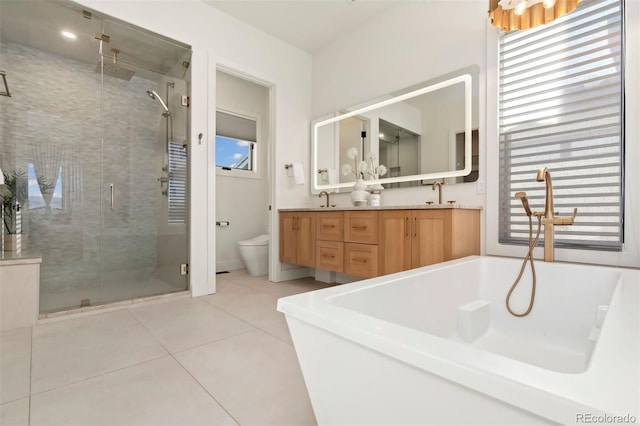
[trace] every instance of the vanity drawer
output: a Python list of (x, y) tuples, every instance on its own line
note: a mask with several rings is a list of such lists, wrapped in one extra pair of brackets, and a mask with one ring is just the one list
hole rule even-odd
[(343, 212), (318, 212), (316, 218), (316, 239), (326, 241), (343, 241), (344, 229)]
[(316, 241), (316, 268), (339, 272), (343, 272), (344, 248), (344, 243), (335, 241)]
[(363, 244), (345, 243), (344, 246), (344, 273), (355, 276), (368, 278), (377, 276), (378, 266), (378, 245)]
[(378, 239), (377, 222), (377, 211), (344, 211), (344, 242), (371, 244), (377, 244)]

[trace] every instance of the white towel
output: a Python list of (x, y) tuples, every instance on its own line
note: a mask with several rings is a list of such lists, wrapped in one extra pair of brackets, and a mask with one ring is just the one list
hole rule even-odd
[(299, 163), (293, 163), (293, 171), (294, 179), (295, 183), (299, 185), (303, 185), (305, 181), (304, 176), (304, 171), (303, 164)]
[(338, 182), (338, 171), (335, 169), (328, 169), (328, 183), (331, 184), (337, 184)]

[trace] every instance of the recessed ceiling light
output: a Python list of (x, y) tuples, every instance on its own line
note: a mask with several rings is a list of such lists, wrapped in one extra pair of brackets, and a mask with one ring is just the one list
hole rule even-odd
[(62, 31), (62, 35), (66, 38), (71, 39), (77, 39), (77, 36), (75, 34), (68, 31)]

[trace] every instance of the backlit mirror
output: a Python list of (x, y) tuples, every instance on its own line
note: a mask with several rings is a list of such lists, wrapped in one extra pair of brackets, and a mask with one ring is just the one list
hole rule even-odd
[(376, 179), (368, 173), (363, 177), (370, 183), (377, 182), (388, 188), (414, 186), (443, 179), (448, 183), (472, 182), (478, 178), (478, 87), (479, 67), (473, 66), (423, 82), (355, 107), (345, 108), (338, 112), (315, 120), (312, 124), (312, 165), (311, 170), (312, 192), (344, 188), (350, 191), (356, 179), (355, 173), (343, 174), (342, 167), (346, 164), (356, 169), (356, 162), (346, 154), (349, 150), (355, 148), (358, 153), (357, 161), (366, 160), (370, 165), (369, 158), (374, 157), (374, 166), (382, 164), (386, 167), (386, 174)]

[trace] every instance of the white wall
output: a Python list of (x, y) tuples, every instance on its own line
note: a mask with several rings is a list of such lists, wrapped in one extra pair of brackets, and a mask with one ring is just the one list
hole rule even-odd
[[(484, 123), (484, 102), (485, 86), (487, 3), (482, 1), (460, 0), (455, 1), (455, 19), (442, 19), (451, 16), (451, 0), (431, 0), (419, 2), (401, 2), (383, 15), (364, 24), (352, 33), (325, 47), (313, 56), (313, 93), (312, 116), (316, 117), (346, 107), (359, 104), (418, 83), (476, 64), (480, 66), (480, 123)], [(382, 204), (387, 205), (414, 205), (437, 199), (437, 193), (429, 187), (386, 189), (382, 194)], [(444, 185), (442, 198), (456, 200), (461, 203), (485, 206), (485, 195), (477, 193), (475, 183)], [(350, 205), (349, 194), (337, 194), (331, 198), (340, 206)], [(484, 129), (480, 131), (480, 162), (484, 161)], [(484, 182), (485, 170), (481, 167), (480, 180)]]
[(218, 71), (216, 101), (219, 108), (257, 118), (259, 123), (257, 148), (258, 156), (257, 178), (246, 177), (232, 176), (222, 170), (218, 170), (216, 184), (216, 221), (229, 221), (229, 227), (218, 227), (216, 237), (216, 265), (217, 271), (245, 268), (236, 243), (241, 240), (246, 240), (267, 232), (268, 222), (268, 189), (267, 158), (269, 142), (269, 90), (265, 87), (226, 73)]
[[(275, 180), (275, 189), (272, 193), (272, 206), (271, 223), (277, 223), (277, 215), (273, 214), (279, 208), (299, 206), (308, 198), (309, 185), (294, 185), (293, 179), (287, 177), (283, 164), (290, 162), (302, 162), (308, 165), (311, 89), (311, 56), (198, 1), (78, 0), (80, 4), (191, 45), (193, 50), (191, 65), (192, 80), (190, 149), (189, 153), (191, 181), (190, 230), (190, 280), (193, 297), (215, 292), (215, 243), (216, 239), (215, 218), (215, 200), (214, 139), (216, 95), (215, 71), (218, 66), (226, 66), (273, 86), (272, 108), (275, 112), (272, 121), (274, 153), (269, 162), (271, 174)], [(270, 272), (278, 280), (281, 267), (276, 255), (272, 260)], [(273, 231), (270, 245), (271, 253), (278, 247), (278, 235)], [(198, 133), (203, 133), (202, 144), (198, 143)]]

